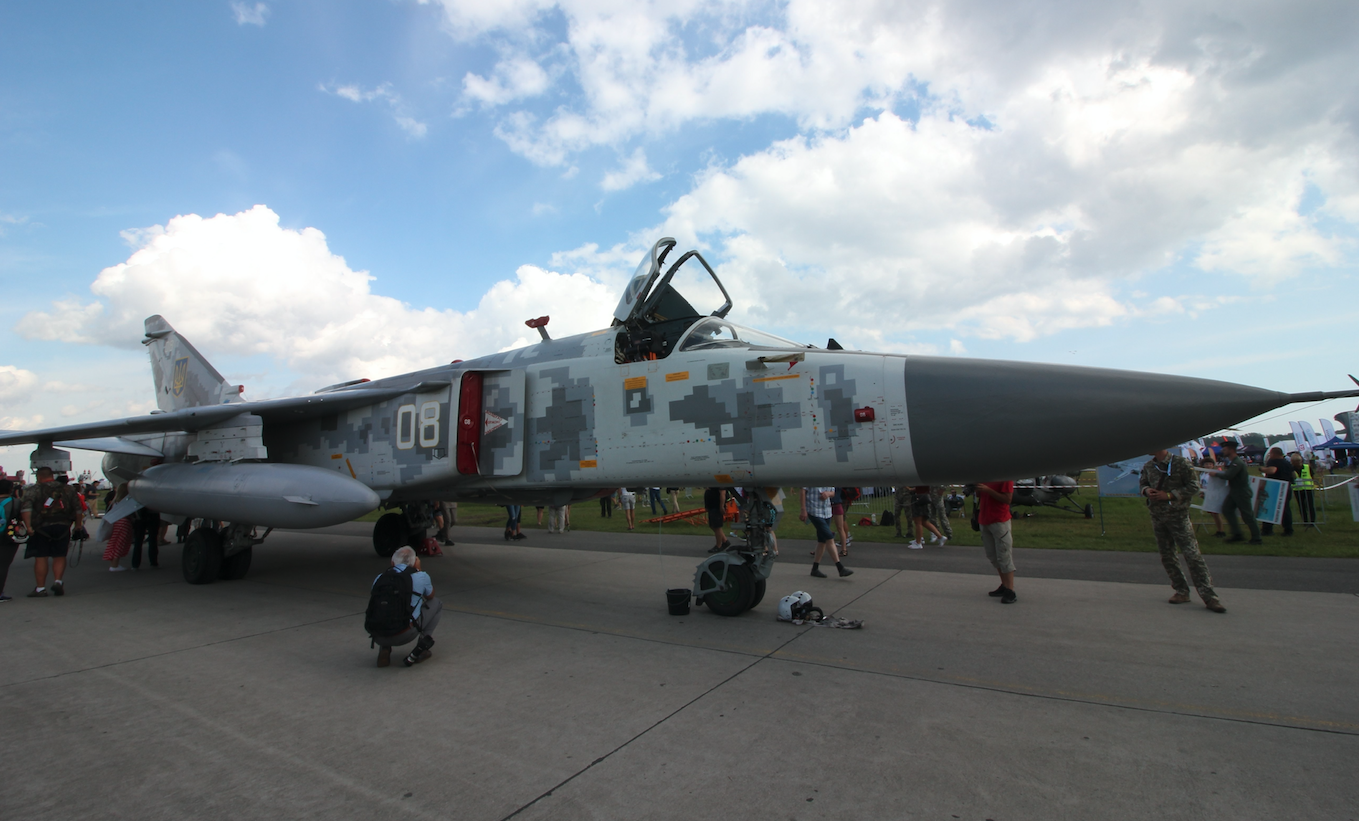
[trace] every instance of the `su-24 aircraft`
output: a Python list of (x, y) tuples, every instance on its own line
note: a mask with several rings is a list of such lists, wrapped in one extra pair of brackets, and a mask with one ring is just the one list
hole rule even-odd
[(0, 435), (0, 445), (37, 443), (32, 466), (69, 467), (67, 447), (105, 451), (104, 472), (114, 482), (128, 481), (135, 501), (168, 515), (209, 520), (185, 542), (183, 565), (186, 581), (199, 584), (246, 574), (260, 528), (311, 528), (347, 522), (380, 506), (393, 509), (374, 525), (374, 547), (383, 557), (423, 537), (429, 523), (423, 499), (459, 499), (505, 504), (564, 504), (599, 497), (622, 485), (747, 487), (747, 544), (705, 560), (695, 575), (694, 593), (715, 612), (737, 614), (759, 600), (773, 560), (767, 541), (766, 487), (959, 483), (1055, 474), (1127, 458), (1202, 435), (1289, 403), (1359, 395), (1359, 391), (1284, 393), (1212, 380), (1071, 366), (873, 353), (804, 345), (728, 322), (731, 298), (711, 267), (696, 250), (674, 256), (676, 240), (664, 237), (644, 257), (622, 295), (609, 328), (558, 339), (548, 337), (545, 317), (527, 322), (543, 339), (526, 347), (389, 378), (342, 383), (296, 398), (248, 402), (160, 315), (144, 321), (159, 409), (146, 416)]

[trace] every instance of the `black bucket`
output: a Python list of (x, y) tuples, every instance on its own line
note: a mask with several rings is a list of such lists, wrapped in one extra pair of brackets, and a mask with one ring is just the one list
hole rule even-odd
[(673, 616), (679, 616), (688, 615), (690, 611), (690, 607), (689, 603), (691, 594), (690, 588), (678, 588), (676, 589), (668, 589), (666, 594), (669, 614)]

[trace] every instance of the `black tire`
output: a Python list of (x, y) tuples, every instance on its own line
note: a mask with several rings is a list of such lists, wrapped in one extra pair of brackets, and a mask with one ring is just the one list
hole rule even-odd
[(1092, 504), (1086, 504), (1083, 509), (1084, 519), (1094, 519), (1094, 509)]
[(754, 591), (751, 602), (748, 609), (752, 609), (757, 606), (761, 602), (765, 595), (767, 584), (767, 579), (755, 579)]
[(409, 532), (404, 515), (398, 512), (390, 512), (380, 517), (375, 524), (373, 532), (373, 544), (378, 555), (389, 559), (398, 549), (406, 544)]
[(755, 581), (750, 569), (742, 565), (721, 565), (726, 568), (727, 590), (715, 591), (705, 594), (705, 603), (713, 613), (724, 616), (736, 616), (750, 608), (755, 589)]
[(199, 528), (190, 533), (185, 542), (182, 559), (182, 573), (187, 583), (196, 585), (212, 583), (218, 579), (223, 559), (220, 535), (216, 531), (208, 528)]
[(252, 559), (253, 548), (251, 547), (223, 559), (219, 573), (219, 578), (223, 580), (238, 580), (243, 578), (247, 575)]

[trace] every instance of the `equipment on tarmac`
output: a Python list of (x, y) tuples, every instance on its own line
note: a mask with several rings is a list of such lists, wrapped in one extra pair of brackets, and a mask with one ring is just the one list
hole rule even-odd
[(777, 619), (781, 621), (803, 621), (824, 618), (824, 614), (822, 610), (814, 605), (811, 595), (803, 591), (798, 591), (784, 597), (779, 602)]

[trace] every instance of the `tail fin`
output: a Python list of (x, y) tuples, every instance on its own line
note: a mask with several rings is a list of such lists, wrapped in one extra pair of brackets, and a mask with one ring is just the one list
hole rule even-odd
[(145, 338), (142, 343), (147, 346), (151, 361), (158, 407), (164, 412), (192, 407), (242, 402), (240, 386), (230, 385), (210, 363), (160, 315), (154, 315), (145, 320)]

